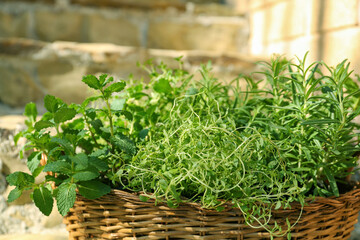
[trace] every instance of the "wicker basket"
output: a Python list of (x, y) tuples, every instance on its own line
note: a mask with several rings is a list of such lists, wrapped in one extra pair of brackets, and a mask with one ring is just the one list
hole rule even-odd
[[(212, 239), (216, 240), (223, 239), (269, 239), (269, 233), (261, 228), (255, 229), (245, 224), (244, 219), (239, 209), (230, 207), (220, 212), (202, 209), (199, 205), (192, 203), (185, 203), (174, 209), (162, 204), (155, 206), (154, 201), (143, 202), (139, 200), (138, 195), (114, 189), (111, 193), (96, 200), (88, 200), (78, 196), (74, 206), (64, 220), (71, 240), (96, 239)], [(356, 222), (360, 206), (360, 188), (337, 197), (325, 198), (319, 197), (304, 207), (301, 219), (292, 229), (292, 239), (337, 239), (341, 240), (349, 238)], [(284, 224), (286, 216), (292, 222), (297, 221), (301, 208), (300, 204), (294, 204), (291, 209), (273, 211), (273, 217), (279, 224)]]

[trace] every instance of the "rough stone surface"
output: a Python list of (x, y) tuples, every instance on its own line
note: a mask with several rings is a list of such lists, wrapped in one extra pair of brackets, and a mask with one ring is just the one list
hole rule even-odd
[[(185, 9), (173, 8), (168, 2), (166, 7), (144, 8), (143, 4), (120, 8), (100, 8), (85, 6), (61, 4), (53, 6), (45, 4), (17, 3), (11, 2), (0, 2), (0, 37), (25, 37), (37, 40), (48, 41), (61, 40), (83, 42), (103, 42), (129, 46), (184, 50), (194, 49), (209, 50), (220, 50), (242, 52), (246, 51), (248, 35), (248, 27), (244, 16), (237, 15), (233, 9), (217, 4), (200, 5), (192, 3), (187, 4)], [(144, 1), (145, 6), (150, 5)]]
[[(149, 59), (153, 59), (158, 63), (165, 59), (167, 64), (173, 62), (176, 57), (183, 56), (184, 68), (192, 72), (197, 71), (200, 65), (212, 61), (214, 67), (213, 72), (216, 77), (226, 80), (235, 78), (241, 73), (249, 73), (257, 69), (255, 62), (259, 59), (236, 53), (224, 53), (220, 51), (200, 51), (196, 50), (188, 51), (159, 50), (130, 47), (123, 47), (111, 44), (83, 44), (67, 42), (58, 42), (46, 44), (40, 41), (19, 40), (0, 40), (0, 67), (7, 78), (0, 78), (0, 101), (14, 107), (22, 107), (30, 101), (41, 103), (44, 94), (51, 94), (61, 98), (68, 102), (80, 102), (91, 94), (81, 80), (84, 75), (106, 73), (111, 75), (118, 79), (127, 79), (130, 73), (136, 78), (146, 77), (146, 72), (137, 66), (137, 62), (142, 63)], [(179, 67), (177, 63), (170, 67)], [(24, 52), (18, 50), (24, 47)]]
[(31, 73), (35, 70), (33, 64), (21, 60), (21, 58), (16, 59), (12, 58), (8, 58), (4, 59), (1, 55), (0, 57), (0, 67), (1, 77), (0, 84), (1, 86), (0, 91), (1, 101), (8, 104), (12, 106), (19, 106), (31, 101), (36, 101), (43, 96), (40, 90)]
[(247, 38), (241, 38), (240, 35), (247, 35), (244, 29), (245, 29), (246, 22), (239, 18), (207, 17), (199, 17), (195, 18), (173, 18), (155, 19), (154, 21), (150, 21), (148, 33), (148, 47), (152, 48), (196, 50), (229, 51), (241, 51), (241, 48), (247, 47)]
[(37, 38), (46, 41), (78, 41), (80, 42), (84, 40), (81, 30), (83, 26), (83, 20), (84, 16), (75, 12), (71, 11), (66, 11), (63, 9), (57, 9), (54, 11), (50, 11), (47, 9), (41, 9), (34, 12), (34, 33)]
[(14, 37), (12, 36), (20, 37), (26, 37), (28, 36), (27, 29), (27, 22), (29, 18), (29, 15), (25, 13), (4, 12), (0, 11), (0, 37)]
[(0, 216), (0, 234), (30, 233), (36, 233), (40, 232), (44, 233), (48, 233), (56, 231), (59, 232), (66, 233), (66, 231), (63, 224), (57, 225), (51, 228), (47, 228), (41, 223), (44, 223), (47, 217), (42, 214), (34, 204), (27, 204), (23, 205), (18, 205), (9, 207), (4, 210)]
[[(105, 14), (95, 14), (91, 17), (89, 17), (89, 28), (88, 32), (89, 42), (105, 42), (112, 43), (120, 45), (129, 46), (141, 46), (141, 33), (140, 26), (128, 20), (130, 18), (126, 15), (114, 16), (108, 16)], [(106, 26), (111, 26), (110, 28)]]

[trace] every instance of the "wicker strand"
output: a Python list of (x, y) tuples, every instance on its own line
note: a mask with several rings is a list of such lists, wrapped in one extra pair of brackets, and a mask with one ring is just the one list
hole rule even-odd
[[(231, 239), (251, 240), (270, 239), (270, 234), (265, 230), (252, 228), (246, 224), (244, 218), (239, 209), (231, 207), (231, 203), (226, 206), (225, 210), (220, 212), (204, 209), (197, 203), (182, 203), (176, 208), (170, 208), (164, 204), (157, 204), (152, 200), (145, 202), (140, 201), (139, 195), (118, 190), (114, 190), (109, 194), (97, 200), (88, 200), (78, 196), (74, 206), (64, 219), (71, 240), (96, 239), (100, 240), (117, 239), (135, 240), (146, 239), (195, 239), (208, 240)], [(357, 220), (358, 213), (360, 209), (360, 190), (356, 189), (337, 197), (324, 198), (318, 197), (313, 200), (308, 200), (304, 207), (301, 218), (291, 231), (293, 239), (314, 239), (343, 240), (349, 237)], [(292, 223), (296, 222), (302, 208), (300, 204), (294, 203), (290, 209), (284, 209), (274, 210), (270, 225), (276, 222), (286, 229), (286, 217)], [(274, 239), (286, 239), (285, 235)]]

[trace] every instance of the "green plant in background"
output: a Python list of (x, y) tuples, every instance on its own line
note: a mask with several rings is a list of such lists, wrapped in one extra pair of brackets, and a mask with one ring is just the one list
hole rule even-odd
[[(269, 63), (263, 63), (264, 71), (259, 73), (264, 79), (243, 75), (227, 86), (211, 76), (210, 65), (200, 67), (201, 80), (193, 80), (191, 75), (181, 69), (171, 69), (162, 63), (158, 68), (151, 65), (147, 68), (150, 78), (149, 83), (134, 80), (114, 82), (113, 78), (102, 75), (98, 78), (89, 74), (82, 81), (99, 94), (89, 98), (81, 104), (66, 104), (56, 97), (48, 95), (43, 99), (48, 112), (36, 122), (37, 112), (34, 103), (28, 104), (25, 109), (28, 129), (18, 135), (17, 139), (22, 136), (29, 140), (24, 150), (33, 150), (27, 161), (31, 174), (16, 172), (7, 177), (8, 183), (17, 187), (9, 194), (9, 201), (13, 201), (27, 189), (31, 189), (34, 202), (45, 215), (50, 215), (55, 197), (59, 212), (64, 216), (74, 204), (77, 193), (89, 199), (97, 198), (109, 192), (111, 188), (115, 188), (142, 193), (139, 198), (144, 201), (152, 197), (159, 202), (165, 201), (172, 208), (185, 201), (199, 202), (204, 208), (214, 208), (221, 211), (225, 202), (230, 202), (242, 211), (249, 225), (266, 228), (273, 236), (290, 234), (292, 223), (287, 221), (285, 228), (278, 223), (270, 224), (272, 209), (290, 208), (293, 201), (305, 205), (305, 198), (319, 196), (336, 196), (349, 189), (345, 179), (356, 165), (355, 152), (359, 151), (359, 136), (354, 132), (360, 128), (352, 120), (360, 114), (359, 98), (360, 90), (348, 71), (349, 65), (344, 61), (335, 68), (331, 68), (321, 61), (305, 67), (306, 56), (296, 64), (278, 56)], [(55, 173), (47, 176), (44, 181), (35, 184), (35, 179), (42, 171)], [(42, 155), (46, 155), (48, 160), (44, 167), (40, 163)], [(57, 185), (55, 189), (51, 188), (52, 181)]]

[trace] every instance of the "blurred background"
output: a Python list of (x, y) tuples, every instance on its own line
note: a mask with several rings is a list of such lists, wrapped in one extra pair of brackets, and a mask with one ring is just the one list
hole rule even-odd
[[(118, 79), (127, 79), (131, 73), (136, 78), (146, 77), (146, 73), (136, 65), (152, 58), (155, 63), (163, 62), (172, 67), (177, 67), (176, 57), (183, 56), (184, 68), (194, 74), (200, 65), (211, 61), (213, 65), (213, 75), (225, 81), (234, 78), (242, 73), (248, 74), (259, 69), (255, 63), (260, 60), (269, 60), (273, 53), (284, 54), (290, 58), (297, 56), (301, 58), (309, 51), (308, 61), (324, 60), (331, 67), (348, 58), (356, 75), (360, 73), (360, 0), (188, 0), (12, 0), (0, 0), (0, 239), (67, 239), (66, 231), (61, 222), (61, 217), (55, 213), (48, 217), (42, 216), (28, 198), (24, 197), (9, 205), (6, 201), (6, 197), (10, 190), (5, 181), (5, 176), (12, 172), (26, 169), (25, 161), (18, 158), (19, 147), (13, 145), (13, 136), (22, 126), (22, 114), (25, 104), (31, 101), (36, 102), (41, 110), (42, 100), (46, 94), (51, 94), (70, 102), (80, 102), (89, 94), (85, 85), (81, 81), (83, 75), (107, 73)], [(360, 239), (354, 231), (354, 239)]]

